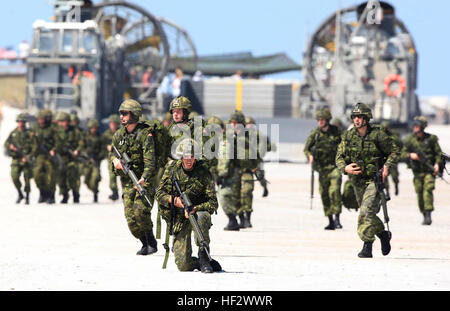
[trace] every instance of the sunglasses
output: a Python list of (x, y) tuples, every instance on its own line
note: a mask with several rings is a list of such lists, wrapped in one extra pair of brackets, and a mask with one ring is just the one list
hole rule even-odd
[(120, 111), (120, 115), (125, 116), (129, 115), (129, 112), (127, 111)]
[(354, 115), (350, 117), (353, 119), (358, 118), (364, 118), (364, 116), (362, 115)]

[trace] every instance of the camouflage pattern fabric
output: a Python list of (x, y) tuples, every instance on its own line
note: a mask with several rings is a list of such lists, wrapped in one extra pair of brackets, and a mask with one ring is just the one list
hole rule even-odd
[(378, 218), (377, 214), (379, 211), (379, 196), (376, 191), (374, 180), (376, 172), (377, 162), (380, 161), (390, 169), (397, 163), (400, 155), (400, 149), (385, 132), (378, 127), (368, 124), (366, 135), (362, 137), (358, 134), (357, 129), (353, 128), (342, 135), (342, 140), (338, 147), (336, 158), (336, 164), (341, 173), (345, 173), (345, 167), (352, 163), (357, 163), (361, 168), (362, 174), (358, 175), (348, 175), (353, 186), (360, 210), (358, 221), (358, 234), (362, 241), (367, 242), (373, 242), (375, 239), (375, 235), (384, 230), (383, 222)]
[(336, 168), (335, 159), (338, 146), (341, 141), (342, 129), (330, 124), (328, 130), (324, 132), (319, 127), (311, 131), (304, 148), (304, 153), (307, 158), (312, 154), (314, 158), (313, 165), (314, 170), (319, 173), (319, 192), (321, 196), (322, 203), (325, 216), (337, 215), (341, 213), (342, 200), (341, 195), (341, 188), (342, 178), (340, 170)]
[(94, 193), (98, 193), (98, 186), (101, 179), (100, 170), (100, 165), (102, 160), (107, 157), (107, 152), (105, 144), (103, 137), (98, 134), (94, 135), (90, 133), (84, 138), (84, 144), (83, 153), (85, 153), (89, 159), (89, 163), (85, 164), (84, 169), (85, 183), (90, 190)]
[(32, 168), (29, 162), (23, 162), (21, 156), (17, 152), (10, 150), (10, 142), (19, 147), (25, 156), (31, 155), (32, 147), (32, 132), (26, 129), (21, 131), (16, 127), (9, 135), (4, 145), (5, 150), (8, 150), (8, 154), (12, 157), (11, 168), (11, 177), (16, 188), (20, 193), (22, 185), (19, 177), (23, 174), (25, 185), (24, 191), (28, 193), (30, 190), (30, 180), (32, 177)]
[[(109, 188), (113, 191), (118, 191), (117, 179), (117, 175), (114, 173), (114, 169), (112, 161), (108, 161), (109, 185)], [(107, 147), (107, 146), (112, 144), (112, 140), (114, 133), (109, 129), (107, 129), (102, 135), (102, 140), (104, 144), (105, 151), (108, 152)]]
[[(175, 257), (175, 263), (180, 271), (191, 271), (198, 268), (198, 258), (192, 256), (191, 236), (192, 228), (190, 222), (185, 217), (183, 209), (176, 207), (172, 210), (169, 203), (170, 196), (178, 197), (179, 195), (172, 183), (172, 176), (175, 176), (179, 182), (181, 190), (186, 193), (198, 211), (196, 213), (199, 226), (209, 246), (210, 241), (209, 234), (209, 230), (211, 226), (211, 214), (217, 212), (218, 204), (214, 186), (214, 182), (209, 171), (201, 161), (196, 162), (191, 172), (183, 169), (181, 160), (177, 160), (168, 165), (164, 173), (156, 193), (156, 198), (162, 218), (166, 221), (169, 228), (172, 224), (174, 239), (173, 250)], [(196, 245), (200, 246), (197, 235), (194, 235)]]
[[(128, 133), (126, 127), (120, 127), (113, 136), (112, 145), (116, 147), (122, 155), (125, 151), (131, 160), (131, 165), (130, 169), (135, 173), (138, 179), (143, 178), (147, 181), (142, 185), (146, 189), (150, 190), (147, 194), (152, 202), (154, 194), (151, 190), (149, 181), (156, 173), (155, 145), (154, 140), (148, 125), (143, 122), (139, 122), (133, 132)], [(125, 215), (129, 229), (133, 236), (139, 239), (143, 236), (146, 231), (152, 230), (153, 226), (151, 218), (151, 209), (135, 189), (132, 180), (121, 170), (114, 169), (114, 173), (120, 177), (122, 186)], [(115, 157), (111, 152), (109, 161), (112, 163)]]
[(439, 144), (437, 136), (429, 134), (425, 132), (422, 138), (414, 134), (411, 135), (406, 138), (404, 144), (402, 151), (402, 159), (406, 160), (408, 168), (412, 169), (414, 177), (413, 182), (414, 182), (414, 186), (417, 196), (419, 208), (422, 213), (426, 211), (434, 211), (433, 195), (433, 191), (435, 188), (435, 177), (429, 167), (419, 161), (415, 161), (408, 158), (408, 153), (421, 153), (425, 158), (426, 163), (432, 167), (436, 164), (442, 165), (442, 151)]
[(350, 180), (347, 180), (344, 185), (342, 195), (342, 203), (344, 207), (350, 210), (353, 209), (358, 211), (359, 207), (355, 194), (354, 188)]

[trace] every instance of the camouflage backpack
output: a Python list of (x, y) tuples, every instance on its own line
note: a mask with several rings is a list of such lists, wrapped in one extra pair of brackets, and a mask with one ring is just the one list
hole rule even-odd
[(154, 119), (152, 120), (147, 120), (142, 122), (148, 126), (149, 126), (155, 142), (155, 151), (157, 167), (160, 168), (165, 166), (170, 152), (170, 145), (168, 145), (170, 141), (169, 134), (167, 128), (158, 120)]

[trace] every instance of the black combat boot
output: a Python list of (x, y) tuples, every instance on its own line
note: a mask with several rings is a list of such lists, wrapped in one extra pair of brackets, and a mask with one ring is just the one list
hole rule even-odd
[(94, 194), (94, 198), (93, 202), (96, 203), (98, 203), (98, 194), (96, 191)]
[(75, 203), (79, 203), (80, 194), (77, 192), (73, 191), (73, 202)]
[(239, 218), (239, 226), (240, 230), (242, 228), (246, 228), (245, 225), (245, 216), (244, 212), (242, 213), (239, 215), (238, 214)]
[(424, 214), (424, 219), (422, 225), (431, 225), (432, 222), (431, 217), (431, 211), (425, 211)]
[(143, 236), (140, 239), (143, 245), (141, 249), (135, 254), (140, 255), (150, 255), (156, 252), (157, 252), (157, 242), (153, 235), (153, 234), (152, 230), (148, 230), (150, 231), (145, 232)]
[(42, 190), (40, 190), (40, 194), (39, 196), (38, 203), (43, 203), (45, 200), (44, 191)]
[(224, 230), (227, 231), (239, 231), (240, 227), (237, 221), (235, 216), (233, 215), (227, 215), (229, 219), (229, 222), (225, 228), (224, 226)]
[(69, 195), (66, 191), (64, 194), (63, 192), (63, 198), (60, 203), (65, 204), (67, 204), (68, 203)]
[(364, 242), (363, 248), (359, 254), (358, 255), (359, 258), (372, 258), (372, 242)]
[(110, 199), (114, 201), (118, 200), (119, 196), (118, 197), (118, 192), (117, 190), (113, 190), (113, 193), (109, 196), (109, 200)]
[(29, 192), (26, 192), (25, 203), (27, 205), (29, 205)]
[(269, 193), (267, 187), (264, 187), (264, 191), (262, 197), (267, 197)]
[(23, 194), (21, 190), (18, 190), (18, 197), (16, 201), (16, 204), (20, 203), (23, 198), (24, 198)]
[(250, 219), (251, 221), (251, 212), (245, 212), (244, 228), (252, 228), (252, 225)]
[(213, 259), (210, 262), (210, 264), (214, 272), (219, 272), (223, 271), (223, 270), (219, 262)]
[(392, 236), (391, 232), (387, 231), (383, 231), (379, 234), (377, 234), (377, 237), (380, 238), (382, 251), (382, 254), (385, 256), (389, 254), (391, 249), (390, 241), (392, 237)]
[(211, 273), (214, 271), (210, 263), (209, 259), (205, 250), (204, 249), (200, 249), (198, 254), (199, 258), (200, 270), (202, 273)]
[(334, 224), (335, 222), (335, 228), (337, 229), (341, 229), (343, 228), (340, 222), (340, 214), (336, 214), (335, 217)]
[(55, 202), (55, 192), (48, 192), (48, 194), (46, 202), (49, 204), (54, 204)]
[(328, 230), (335, 230), (335, 223), (332, 215), (330, 215), (329, 217), (328, 215), (329, 222), (328, 226), (327, 226), (323, 229)]

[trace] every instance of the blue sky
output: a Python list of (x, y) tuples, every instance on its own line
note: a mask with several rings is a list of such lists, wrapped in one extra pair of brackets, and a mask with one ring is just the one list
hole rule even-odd
[[(361, 1), (331, 0), (302, 1), (298, 0), (261, 0), (257, 1), (231, 0), (224, 1), (204, 0), (183, 1), (179, 0), (163, 1), (151, 0), (128, 0), (145, 8), (153, 15), (167, 17), (185, 28), (191, 36), (200, 55), (245, 51), (251, 51), (255, 55), (263, 55), (281, 52), (286, 52), (295, 62), (301, 63), (304, 46), (309, 34), (328, 16), (339, 7), (347, 7)], [(450, 96), (450, 85), (448, 76), (450, 72), (450, 17), (450, 1), (436, 0), (423, 1), (415, 0), (395, 0), (389, 2), (396, 7), (397, 15), (406, 25), (414, 37), (419, 56), (418, 96), (443, 95)], [(16, 0), (14, 1), (2, 1), (2, 9), (0, 13), (0, 46), (12, 45), (16, 47), (21, 40), (31, 40), (31, 25), (35, 19), (49, 19), (52, 14), (52, 6), (48, 0)], [(301, 72), (291, 72), (280, 76), (287, 78), (301, 79)]]

